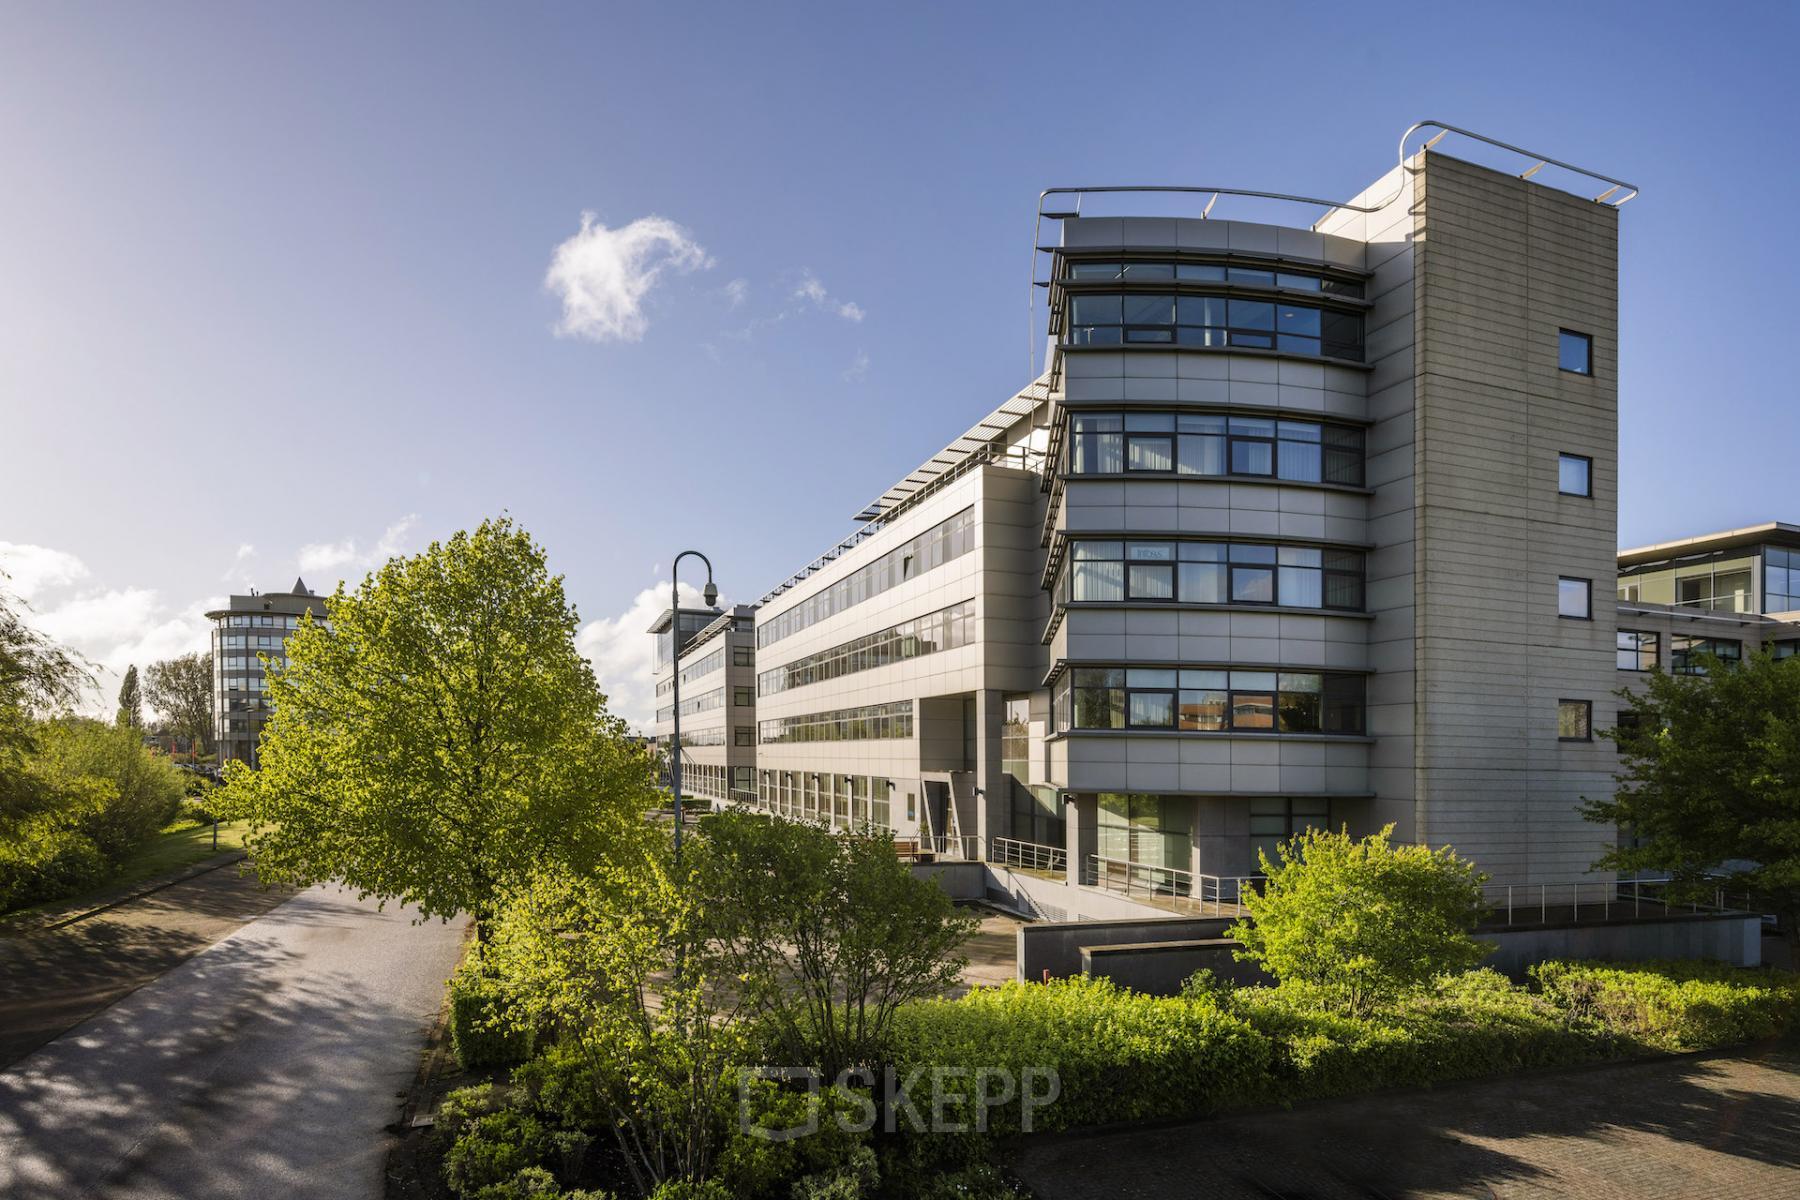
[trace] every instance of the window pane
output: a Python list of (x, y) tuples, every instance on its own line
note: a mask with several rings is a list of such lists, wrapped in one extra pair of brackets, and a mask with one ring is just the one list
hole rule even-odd
[(1175, 300), (1172, 295), (1153, 295), (1127, 294), (1122, 298), (1123, 324), (1134, 325), (1166, 325), (1174, 323)]
[(1232, 601), (1240, 603), (1272, 603), (1274, 598), (1274, 572), (1270, 568), (1234, 566), (1231, 575)]
[(1131, 692), (1129, 696), (1129, 724), (1134, 727), (1172, 728), (1175, 724), (1175, 699), (1173, 693), (1151, 692)]
[(1071, 325), (1117, 324), (1121, 322), (1122, 300), (1119, 294), (1080, 294), (1070, 297)]
[(1283, 479), (1313, 482), (1321, 481), (1322, 474), (1322, 447), (1318, 445), (1284, 440), (1278, 443), (1279, 465), (1277, 474)]
[(1562, 329), (1559, 333), (1559, 365), (1562, 370), (1582, 374), (1591, 374), (1591, 339), (1589, 335)]
[(1281, 272), (1276, 275), (1277, 286), (1284, 288), (1320, 292), (1322, 280), (1318, 277)]
[(1177, 300), (1178, 322), (1183, 325), (1221, 328), (1226, 325), (1226, 300), (1220, 297), (1180, 296)]
[(1129, 412), (1124, 415), (1124, 427), (1127, 432), (1172, 432), (1175, 428), (1175, 414), (1165, 412)]
[(1133, 471), (1151, 471), (1166, 472), (1173, 469), (1173, 438), (1161, 436), (1131, 435), (1128, 440), (1127, 455), (1127, 469)]
[(1277, 318), (1277, 328), (1282, 333), (1317, 338), (1321, 335), (1320, 310), (1315, 308), (1284, 305), (1278, 307)]
[(1234, 693), (1232, 697), (1232, 729), (1266, 730), (1275, 728), (1275, 699), (1272, 693)]
[(1589, 740), (1591, 736), (1591, 705), (1584, 701), (1563, 701), (1559, 703), (1558, 718), (1558, 737), (1567, 740)]
[(1225, 727), (1228, 698), (1224, 690), (1183, 690), (1179, 693), (1179, 728), (1186, 730), (1221, 730)]
[(1284, 566), (1280, 568), (1279, 590), (1280, 604), (1303, 607), (1321, 607), (1323, 598), (1322, 583), (1322, 572), (1317, 569)]
[(1275, 277), (1274, 271), (1240, 267), (1229, 267), (1227, 276), (1231, 282), (1266, 287), (1274, 287)]
[(1268, 442), (1232, 439), (1230, 452), (1232, 473), (1250, 475), (1271, 475), (1273, 463), (1273, 445)]
[(1226, 268), (1221, 265), (1205, 264), (1178, 264), (1176, 274), (1178, 279), (1213, 282), (1223, 282), (1226, 277)]
[(1584, 457), (1564, 454), (1559, 456), (1559, 491), (1564, 494), (1583, 497), (1591, 495), (1590, 462)]
[(1165, 600), (1173, 599), (1173, 567), (1169, 565), (1131, 563), (1129, 570), (1129, 588), (1132, 599)]
[(1071, 451), (1071, 472), (1076, 473), (1118, 473), (1123, 470), (1124, 450), (1124, 435), (1117, 433), (1081, 433), (1074, 436)]
[(1232, 299), (1229, 303), (1229, 324), (1234, 329), (1273, 331), (1275, 324), (1275, 305), (1269, 302)]
[(1068, 277), (1078, 279), (1094, 279), (1115, 280), (1121, 277), (1121, 264), (1115, 263), (1072, 262), (1068, 266)]
[(1180, 598), (1183, 603), (1224, 603), (1226, 599), (1226, 586), (1227, 568), (1224, 564), (1185, 562), (1180, 564)]
[(1072, 565), (1071, 601), (1120, 601), (1124, 599), (1124, 568), (1122, 562), (1077, 562)]
[(1589, 592), (1591, 584), (1586, 580), (1563, 578), (1558, 580), (1558, 616), (1578, 618), (1586, 618), (1590, 616)]
[(1178, 436), (1178, 457), (1177, 466), (1180, 473), (1212, 476), (1225, 474), (1225, 438), (1220, 436), (1185, 434)]

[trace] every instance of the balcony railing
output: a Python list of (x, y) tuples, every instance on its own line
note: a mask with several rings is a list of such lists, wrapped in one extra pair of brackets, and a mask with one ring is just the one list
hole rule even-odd
[(1245, 895), (1259, 888), (1264, 876), (1218, 876), (1194, 873), (1186, 870), (1095, 855), (1090, 855), (1084, 863), (1083, 884), (1160, 907), (1203, 916), (1238, 916), (1244, 912), (1242, 900)]
[(988, 861), (1015, 869), (1056, 876), (1065, 875), (1067, 867), (1067, 854), (1065, 848), (1007, 838), (991, 838)]
[(1489, 923), (1502, 925), (1605, 921), (1668, 916), (1673, 913), (1722, 913), (1751, 910), (1752, 898), (1729, 895), (1721, 888), (1713, 890), (1711, 901), (1675, 898), (1670, 894), (1674, 882), (1667, 878), (1603, 881), (1576, 881), (1519, 885), (1487, 885), (1482, 895), (1491, 912)]

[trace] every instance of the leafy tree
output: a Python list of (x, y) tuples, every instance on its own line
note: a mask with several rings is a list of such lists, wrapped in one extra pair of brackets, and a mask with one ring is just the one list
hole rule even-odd
[(1590, 820), (1616, 826), (1625, 837), (1595, 865), (1613, 870), (1666, 872), (1676, 883), (1674, 892), (1711, 895), (1728, 872), (1732, 889), (1743, 888), (1763, 896), (1788, 928), (1800, 928), (1800, 662), (1776, 659), (1764, 651), (1733, 667), (1703, 658), (1704, 675), (1650, 674), (1645, 694), (1618, 693), (1637, 719), (1613, 733), (1622, 765), (1613, 797), (1588, 802), (1584, 812)]
[(164, 715), (172, 732), (188, 738), (203, 753), (210, 754), (214, 748), (212, 657), (204, 652), (194, 652), (152, 664), (146, 672), (146, 695), (151, 707)]
[(120, 727), (137, 730), (143, 728), (143, 706), (138, 671), (133, 663), (128, 668), (123, 678), (119, 694), (115, 724)]
[(665, 1187), (700, 1186), (713, 1175), (717, 1157), (728, 1138), (741, 1065), (747, 1061), (740, 993), (703, 933), (703, 904), (692, 855), (677, 875), (667, 835), (661, 827), (639, 822), (615, 840), (612, 854), (585, 872), (550, 865), (510, 881), (481, 961), (501, 979), (515, 1003), (514, 1020), (534, 1025), (550, 1024), (564, 1031), (563, 1053), (577, 1053), (588, 1069), (578, 1077), (592, 1092), (592, 1108), (603, 1114), (639, 1194), (648, 1197)]
[(257, 771), (234, 762), (228, 774), (225, 807), (251, 821), (248, 845), (262, 879), (299, 885), (335, 879), (364, 894), (414, 903), (429, 917), (471, 912), (483, 937), (500, 884), (537, 866), (561, 861), (579, 870), (595, 862), (618, 827), (638, 822), (653, 798), (649, 768), (629, 744), (623, 722), (609, 715), (589, 664), (575, 648), (577, 617), (539, 547), (508, 518), (501, 517), (409, 558), (392, 558), (351, 593), (341, 585), (327, 602), (328, 628), (308, 618), (287, 642), (288, 666), (270, 672), (271, 716), (262, 734)]
[(815, 826), (729, 811), (704, 818), (699, 846), (701, 891), (706, 897), (707, 933), (731, 977), (741, 980), (747, 1009), (774, 1038), (781, 1061), (815, 1066), (829, 1079), (846, 1069), (881, 1064), (895, 1011), (907, 1001), (941, 996), (956, 983), (968, 959), (958, 951), (979, 923), (958, 911), (941, 887), (914, 875), (895, 855), (891, 835), (879, 829), (834, 834)]
[(91, 680), (85, 662), (27, 624), (25, 603), (0, 587), (0, 791), (11, 777), (16, 781), (23, 757), (34, 745), (34, 718), (74, 704)]
[(1279, 863), (1258, 854), (1267, 881), (1262, 891), (1243, 895), (1249, 919), (1236, 922), (1229, 933), (1241, 945), (1236, 957), (1258, 962), (1282, 984), (1313, 992), (1330, 1005), (1358, 1013), (1414, 989), (1443, 974), (1473, 968), (1491, 948), (1470, 936), (1484, 910), (1480, 888), (1486, 877), (1447, 847), (1436, 850), (1420, 845), (1391, 846), (1392, 826), (1359, 841), (1344, 831), (1308, 830), (1278, 847)]

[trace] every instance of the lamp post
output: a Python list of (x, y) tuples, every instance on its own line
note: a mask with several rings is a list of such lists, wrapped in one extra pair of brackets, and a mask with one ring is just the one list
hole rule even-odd
[(701, 552), (686, 550), (677, 555), (671, 566), (671, 604), (670, 625), (673, 696), (673, 727), (670, 766), (674, 822), (674, 858), (678, 867), (682, 840), (681, 746), (680, 731), (680, 615), (678, 569), (682, 559), (691, 555), (706, 564), (707, 580), (703, 594), (703, 602), (710, 607), (716, 606), (718, 591), (713, 581), (710, 561)]

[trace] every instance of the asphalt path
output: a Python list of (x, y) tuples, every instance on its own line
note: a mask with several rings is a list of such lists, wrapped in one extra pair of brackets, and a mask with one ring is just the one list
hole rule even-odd
[(281, 1200), (288, 1197), (379, 1198), (388, 1124), (394, 1120), (463, 943), (462, 924), (412, 924), (413, 912), (391, 906), (385, 912), (334, 888), (314, 888), (256, 917), (0, 1073), (0, 1195), (12, 1200), (82, 1197)]

